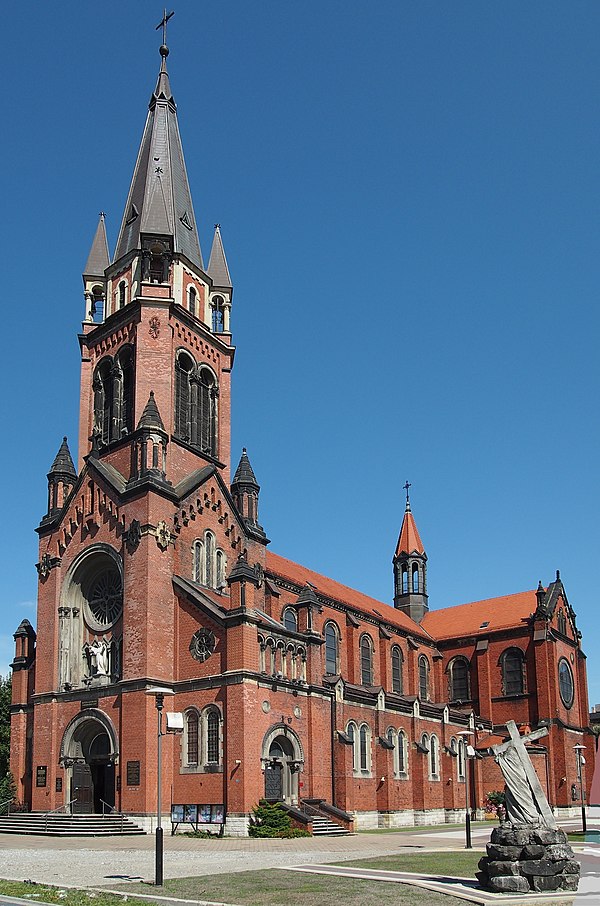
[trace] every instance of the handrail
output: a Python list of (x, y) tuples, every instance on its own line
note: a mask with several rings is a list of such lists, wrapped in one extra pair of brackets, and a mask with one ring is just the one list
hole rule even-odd
[(11, 798), (1, 803), (0, 804), (0, 814), (1, 814), (4, 807), (4, 806), (8, 806), (7, 812), (7, 816), (10, 812), (10, 806), (13, 801), (15, 801), (15, 797), (11, 797)]
[(75, 798), (68, 802), (55, 809), (45, 813), (45, 832), (47, 831), (48, 823), (48, 819), (50, 815), (56, 814), (69, 807), (73, 805), (77, 801), (78, 801), (76, 796)]
[(123, 831), (124, 815), (123, 813), (118, 811), (114, 805), (111, 805), (104, 800), (100, 798), (99, 800), (102, 804), (102, 818), (106, 817), (106, 813), (105, 806), (109, 809), (109, 813), (112, 813), (117, 816), (121, 817), (121, 832)]

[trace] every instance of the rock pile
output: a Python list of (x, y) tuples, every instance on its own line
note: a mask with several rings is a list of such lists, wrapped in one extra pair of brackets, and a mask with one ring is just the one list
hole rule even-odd
[(478, 881), (482, 887), (498, 892), (561, 891), (577, 891), (581, 867), (575, 858), (564, 831), (550, 828), (544, 825), (518, 825), (507, 822), (492, 830), (491, 841), (487, 845), (487, 855), (479, 861)]

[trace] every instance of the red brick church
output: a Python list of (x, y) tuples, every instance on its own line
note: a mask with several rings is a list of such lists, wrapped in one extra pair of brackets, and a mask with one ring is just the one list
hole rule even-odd
[(201, 821), (218, 820), (222, 809), (228, 833), (245, 833), (249, 813), (261, 797), (286, 803), (295, 814), (328, 816), (344, 826), (371, 827), (462, 820), (466, 799), (479, 811), (488, 790), (502, 787), (498, 768), (484, 750), (504, 737), (508, 718), (531, 730), (546, 725), (550, 733), (530, 750), (551, 805), (563, 816), (578, 807), (581, 788), (573, 745), (584, 744), (589, 754), (585, 784), (588, 789), (593, 765), (584, 656), (575, 616), (559, 576), (537, 589), (440, 610), (428, 608), (426, 553), (408, 499), (393, 557), (389, 602), (378, 601), (274, 553), (259, 518), (259, 487), (246, 450), (232, 470), (230, 439), (233, 287), (218, 225), (207, 266), (202, 255), (163, 45), (160, 73), (152, 95), (114, 255), (111, 259), (101, 216), (84, 273), (85, 317), (79, 339), (81, 350), (80, 422), (76, 465), (65, 437), (48, 474), (48, 506), (39, 526), (37, 633), (26, 619), (15, 632), (11, 757), (18, 799), (37, 812), (66, 806), (74, 812), (96, 812), (112, 807), (148, 825), (157, 807), (157, 712), (153, 686), (166, 690), (165, 711), (182, 714), (183, 732), (163, 737), (162, 801), (167, 822), (170, 804), (203, 806)]

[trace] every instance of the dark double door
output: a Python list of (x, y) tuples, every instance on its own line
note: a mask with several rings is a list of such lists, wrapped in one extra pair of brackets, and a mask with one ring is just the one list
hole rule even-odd
[(115, 771), (114, 764), (106, 761), (95, 763), (74, 763), (71, 790), (72, 810), (73, 814), (81, 814), (100, 813), (115, 804)]

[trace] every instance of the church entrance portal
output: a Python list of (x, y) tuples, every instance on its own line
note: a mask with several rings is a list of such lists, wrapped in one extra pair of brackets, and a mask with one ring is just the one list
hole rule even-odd
[(115, 804), (115, 756), (107, 728), (97, 719), (92, 718), (79, 721), (72, 729), (67, 742), (65, 754), (65, 764), (71, 764), (70, 802), (73, 814), (103, 813), (112, 809)]
[(287, 737), (279, 735), (272, 742), (269, 748), (267, 762), (265, 766), (265, 798), (269, 801), (283, 801), (289, 804), (298, 804), (298, 764), (295, 758), (293, 745)]

